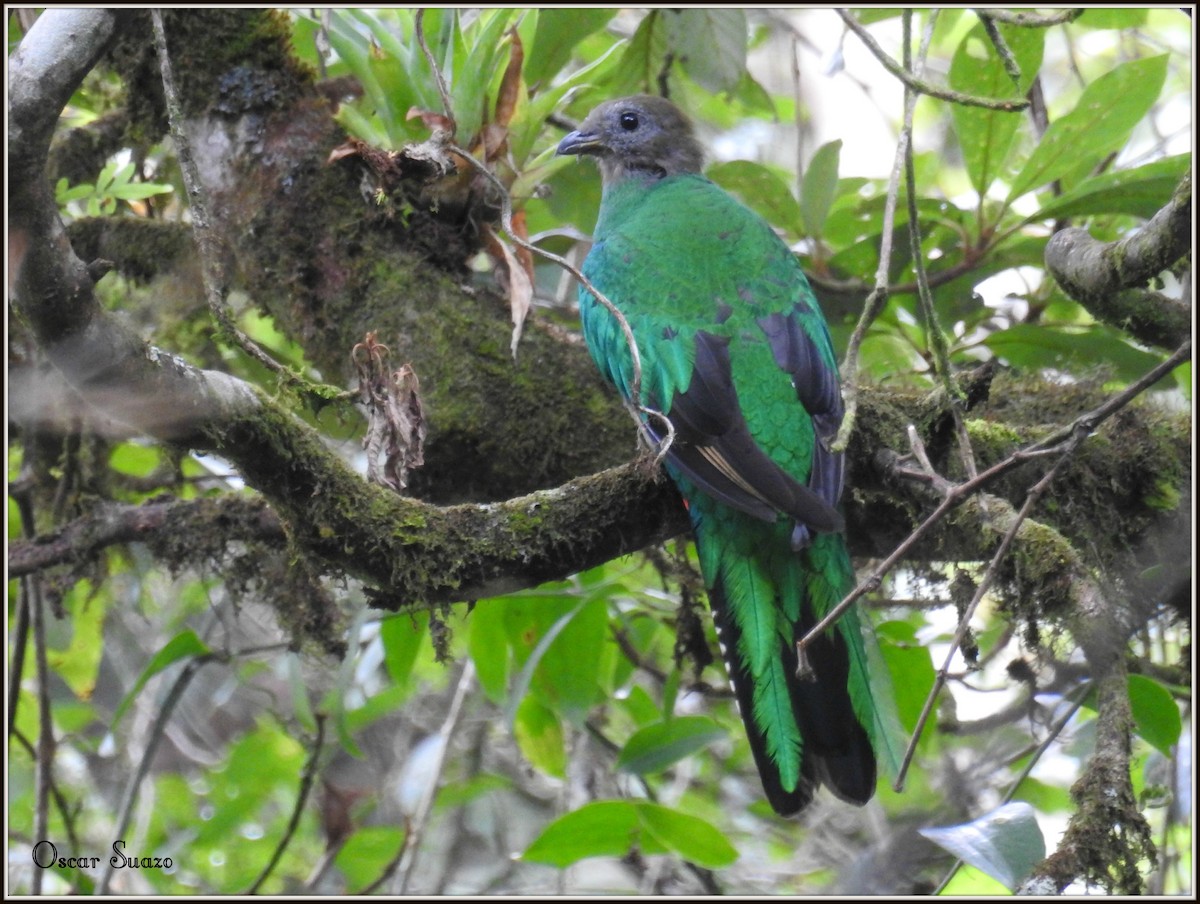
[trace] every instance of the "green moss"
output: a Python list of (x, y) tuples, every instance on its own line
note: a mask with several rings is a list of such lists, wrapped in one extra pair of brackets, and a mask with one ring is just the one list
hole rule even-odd
[(1147, 506), (1158, 511), (1174, 511), (1179, 507), (1182, 497), (1178, 488), (1171, 482), (1164, 478), (1159, 478), (1154, 481), (1153, 489), (1144, 496), (1144, 501)]
[(973, 444), (981, 444), (994, 449), (1003, 448), (1013, 448), (1023, 443), (1027, 439), (1021, 432), (1010, 425), (1002, 422), (975, 418), (963, 420)]

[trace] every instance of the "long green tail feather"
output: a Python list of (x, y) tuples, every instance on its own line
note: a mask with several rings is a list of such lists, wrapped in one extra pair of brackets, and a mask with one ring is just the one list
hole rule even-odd
[(895, 758), (894, 733), (886, 727), (890, 682), (880, 680), (881, 657), (868, 654), (874, 638), (863, 633), (858, 614), (852, 608), (806, 656), (805, 667), (814, 673), (804, 676), (795, 656), (795, 642), (853, 587), (854, 576), (841, 535), (817, 534), (810, 547), (797, 553), (790, 546), (791, 527), (784, 519), (770, 525), (724, 507), (699, 492), (687, 492), (686, 479), (683, 484), (691, 513), (704, 574), (727, 666), (767, 795), (775, 809), (786, 814), (803, 808), (819, 783), (828, 784), (838, 796), (861, 804), (872, 795), (875, 781), (875, 749), (884, 754), (885, 767), (891, 773)]

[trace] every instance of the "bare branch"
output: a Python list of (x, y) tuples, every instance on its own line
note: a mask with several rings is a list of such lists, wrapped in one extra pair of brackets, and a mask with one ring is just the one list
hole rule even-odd
[(848, 28), (853, 31), (888, 71), (917, 93), (964, 105), (1008, 112), (1019, 112), (1029, 106), (1029, 100), (1022, 98), (1016, 98), (1005, 100), (972, 96), (934, 85), (908, 72), (887, 54), (883, 50), (865, 27), (860, 24), (848, 10), (839, 8), (838, 12)]
[(112, 545), (134, 542), (154, 542), (173, 537), (207, 535), (218, 532), (226, 543), (250, 539), (283, 545), (287, 536), (278, 518), (263, 500), (233, 496), (219, 499), (178, 500), (157, 498), (138, 506), (110, 503), (99, 505), (87, 515), (76, 519), (49, 535), (10, 544), (8, 564), (11, 577), (25, 576), (55, 565), (86, 561)]
[(1186, 174), (1177, 187), (1171, 200), (1142, 228), (1118, 241), (1104, 244), (1092, 238), (1085, 230), (1076, 227), (1060, 230), (1048, 242), (1045, 252), (1046, 266), (1064, 291), (1087, 308), (1097, 319), (1128, 332), (1138, 340), (1164, 348), (1173, 348), (1183, 342), (1191, 333), (1192, 310), (1190, 304), (1155, 293), (1134, 291), (1172, 265), (1189, 251), (1192, 237), (1191, 175)]
[(257, 894), (262, 885), (274, 870), (295, 833), (306, 808), (324, 748), (325, 729), (327, 716), (319, 711), (315, 716), (317, 733), (312, 743), (312, 749), (304, 768), (296, 801), (284, 833), (272, 853), (271, 857), (259, 875), (246, 892), (247, 896)]

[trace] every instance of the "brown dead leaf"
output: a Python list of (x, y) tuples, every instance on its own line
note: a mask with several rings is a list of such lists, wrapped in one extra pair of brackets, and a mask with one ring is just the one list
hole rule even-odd
[(439, 132), (444, 132), (449, 136), (453, 136), (456, 130), (456, 122), (452, 117), (442, 113), (422, 109), (414, 106), (407, 111), (406, 119), (420, 118), (423, 124), (433, 132), (436, 137)]
[(499, 123), (490, 123), (482, 127), (477, 141), (471, 149), (474, 150), (482, 143), (484, 159), (488, 162), (493, 162), (503, 155), (506, 148), (508, 129)]
[(498, 264), (497, 274), (508, 295), (513, 326), (511, 350), (514, 359), (525, 321), (532, 306), (533, 288), (532, 272), (525, 269), (522, 263), (506, 242), (497, 235), (491, 227), (487, 226), (485, 230), (485, 246), (489, 254)]
[(497, 97), (494, 122), (506, 128), (511, 121), (516, 109), (520, 96), (520, 85), (523, 62), (523, 46), (515, 26), (509, 33), (511, 38), (510, 58), (501, 82)]
[(423, 465), (423, 446), (427, 431), (417, 376), (410, 365), (406, 364), (396, 371), (389, 371), (386, 360), (391, 351), (387, 346), (377, 342), (374, 332), (368, 334), (352, 351), (352, 358), (358, 371), (360, 399), (367, 408), (368, 426), (362, 443), (367, 452), (368, 479), (400, 493), (406, 488), (409, 469)]
[[(513, 213), (511, 220), (512, 229), (516, 237), (528, 243), (529, 239), (525, 210), (518, 210)], [(521, 263), (532, 285), (535, 281), (534, 264), (532, 254), (525, 246), (519, 244), (514, 252)]]

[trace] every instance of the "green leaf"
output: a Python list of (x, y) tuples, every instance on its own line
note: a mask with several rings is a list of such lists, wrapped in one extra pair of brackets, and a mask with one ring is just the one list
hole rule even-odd
[(566, 771), (566, 756), (564, 735), (562, 725), (556, 713), (533, 697), (525, 696), (516, 710), (513, 722), (514, 735), (523, 754), (530, 763), (546, 774), (562, 778)]
[(982, 343), (1013, 366), (1023, 368), (1089, 368), (1104, 364), (1112, 365), (1120, 378), (1126, 380), (1136, 379), (1157, 364), (1162, 358), (1132, 346), (1118, 331), (1099, 324), (1085, 327), (1057, 327), (1048, 325), (1019, 324), (993, 333)]
[(668, 49), (663, 22), (665, 11), (652, 8), (639, 24), (634, 34), (627, 43), (608, 89), (614, 96), (648, 90), (663, 64)]
[(545, 653), (538, 671), (536, 688), (540, 697), (558, 708), (569, 718), (578, 723), (582, 722), (593, 705), (602, 699), (600, 672), (604, 649), (609, 643), (607, 605), (601, 600), (590, 600), (569, 622), (558, 638)]
[(1114, 29), (1118, 30), (1142, 27), (1147, 21), (1147, 9), (1125, 9), (1106, 6), (1086, 9), (1080, 17), (1075, 20), (1075, 24), (1098, 29)]
[(642, 726), (658, 723), (662, 716), (658, 705), (643, 687), (635, 684), (630, 688), (627, 696), (616, 700), (615, 704), (625, 712), (635, 725)]
[[(982, 24), (972, 29), (958, 45), (951, 63), (948, 81), (951, 88), (965, 94), (998, 99), (1024, 96), (1041, 66), (1044, 43), (1044, 29), (1023, 28), (997, 23), (1000, 31), (1013, 54), (1021, 74), (1020, 83), (1015, 86)], [(954, 103), (951, 110), (966, 169), (975, 190), (982, 196), (1001, 171), (1023, 117), (1021, 113), (986, 109)]]
[(467, 621), (469, 631), (467, 641), (469, 655), (475, 664), (477, 678), (483, 691), (493, 703), (502, 704), (506, 695), (509, 660), (509, 643), (505, 632), (504, 605), (501, 601), (489, 601), (475, 607), (469, 614)]
[(687, 716), (672, 719), (647, 726), (635, 732), (626, 743), (618, 756), (616, 767), (623, 771), (641, 774), (657, 772), (726, 736), (725, 731), (710, 718), (702, 716)]
[(510, 694), (513, 704), (523, 698), (527, 688), (545, 705), (559, 710), (574, 721), (580, 721), (601, 696), (599, 674), (604, 646), (607, 642), (607, 610), (603, 601), (582, 599), (570, 594), (547, 593), (507, 598), (505, 602), (505, 624), (514, 653), (521, 667)]
[(801, 209), (784, 180), (771, 169), (760, 163), (739, 160), (716, 164), (708, 168), (706, 175), (720, 186), (740, 197), (742, 201), (774, 225), (795, 234), (802, 231)]
[(522, 854), (522, 859), (563, 868), (588, 857), (604, 856), (621, 857), (635, 849), (644, 854), (659, 854), (673, 851), (692, 863), (714, 869), (728, 866), (737, 859), (737, 852), (722, 833), (705, 820), (659, 805), (640, 801), (597, 801), (589, 804), (552, 822)]
[[(128, 185), (134, 173), (135, 168), (133, 162), (129, 162), (116, 171), (113, 178), (111, 189), (117, 189), (122, 186)], [(110, 190), (110, 194), (116, 194), (116, 190)]]
[(139, 200), (154, 196), (174, 192), (174, 186), (163, 184), (139, 182), (135, 183), (131, 182), (112, 186), (111, 195), (116, 198), (128, 201)]
[(727, 92), (737, 86), (746, 67), (747, 27), (745, 11), (733, 7), (716, 8), (684, 7), (663, 10), (663, 20), (668, 44), (684, 70), (697, 84), (711, 92)]
[(293, 712), (297, 721), (305, 731), (315, 734), (317, 730), (316, 718), (311, 705), (309, 688), (305, 679), (299, 654), (293, 651), (289, 651), (285, 658), (288, 685), (291, 693)]
[(112, 718), (111, 728), (115, 729), (127, 708), (145, 685), (147, 681), (172, 664), (182, 659), (207, 654), (210, 650), (192, 629), (186, 629), (167, 642), (151, 660), (144, 669), (130, 690), (120, 702)]
[(903, 728), (909, 732), (914, 731), (925, 701), (935, 681), (935, 671), (928, 647), (919, 640), (914, 626), (904, 621), (887, 621), (875, 626), (875, 632), (880, 641), (880, 649), (891, 675), (897, 711)]
[(438, 790), (435, 806), (436, 811), (452, 811), (493, 792), (513, 788), (514, 780), (510, 777), (484, 772), (472, 776), (464, 781), (447, 783)]
[(1069, 113), (1052, 123), (1014, 181), (1008, 196), (1009, 202), (1032, 190), (1064, 176), (1080, 167), (1099, 160), (1122, 147), (1136, 124), (1144, 117), (1158, 97), (1165, 80), (1168, 58), (1166, 54), (1127, 62), (1098, 78), (1087, 87), (1075, 108)]
[(68, 188), (67, 178), (61, 177), (56, 184), (56, 204), (63, 207), (70, 202), (88, 197), (94, 192), (95, 188), (92, 184), (85, 183)]
[(388, 865), (393, 861), (400, 850), (405, 834), (402, 829), (386, 826), (372, 826), (359, 829), (350, 835), (336, 855), (334, 863), (343, 874), (352, 889), (361, 888), (378, 879)]
[(970, 823), (951, 827), (919, 829), (920, 834), (965, 862), (996, 879), (1010, 889), (1016, 887), (1046, 855), (1045, 843), (1032, 806), (1023, 802), (1010, 802)]
[(653, 837), (659, 844), (676, 853), (686, 861), (711, 869), (719, 869), (729, 866), (738, 859), (738, 853), (723, 833), (706, 821), (671, 808), (647, 802), (638, 802), (637, 807), (639, 819), (642, 829), (641, 838)]
[(992, 877), (971, 866), (965, 866), (956, 872), (945, 888), (940, 891), (939, 895), (948, 899), (991, 897), (1011, 895), (1012, 890)]
[(838, 191), (838, 172), (842, 143), (839, 139), (821, 146), (814, 155), (804, 175), (800, 203), (801, 217), (806, 235), (821, 236), (830, 210)]
[(114, 447), (109, 460), (110, 467), (120, 473), (136, 477), (145, 477), (150, 475), (159, 465), (162, 459), (162, 454), (160, 448), (153, 446), (148, 446), (133, 442), (123, 442)]
[(1085, 180), (1060, 196), (1051, 199), (1034, 214), (1026, 218), (1025, 222), (1100, 214), (1128, 215), (1149, 219), (1170, 199), (1179, 181), (1191, 168), (1192, 154), (1180, 154), (1130, 169), (1105, 173)]
[(616, 10), (588, 7), (546, 8), (538, 10), (538, 19), (531, 52), (527, 55), (523, 74), (528, 85), (535, 86), (544, 81), (548, 81), (563, 68), (570, 59), (572, 51), (581, 40), (604, 27), (616, 15)]
[[(585, 858), (601, 856), (622, 857), (635, 847), (639, 839), (639, 823), (636, 805), (630, 801), (598, 801), (590, 803), (551, 822), (521, 855), (523, 860), (564, 868)], [(661, 853), (666, 849), (656, 844), (657, 851), (642, 850), (647, 853)]]
[(382, 718), (395, 715), (402, 707), (410, 693), (407, 688), (391, 685), (368, 697), (363, 703), (352, 709), (344, 709), (338, 719), (338, 723), (343, 726), (346, 734), (351, 737)]
[(102, 196), (107, 194), (117, 172), (117, 166), (116, 162), (108, 162), (102, 169), (97, 178), (96, 185), (97, 194)]
[(423, 641), (427, 633), (428, 621), (428, 612), (420, 612), (410, 618), (404, 615), (384, 619), (380, 625), (380, 636), (385, 652), (385, 664), (392, 681), (401, 688), (407, 688), (414, 664)]
[(235, 742), (222, 768), (210, 771), (207, 776), (211, 787), (209, 798), (215, 806), (212, 818), (198, 820), (192, 828), (197, 843), (214, 842), (229, 843), (239, 836), (246, 820), (262, 814), (264, 803), (282, 790), (289, 801), (294, 797), (297, 779), (305, 761), (305, 749), (278, 726), (261, 723)]
[(1026, 776), (1021, 782), (1016, 791), (1016, 797), (1028, 803), (1036, 809), (1044, 813), (1069, 812), (1073, 806), (1070, 793), (1067, 788), (1043, 782), (1030, 776)]
[(1142, 675), (1131, 674), (1128, 681), (1130, 704), (1138, 735), (1168, 757), (1172, 756), (1172, 748), (1178, 743), (1182, 728), (1182, 724), (1178, 706), (1168, 690), (1152, 679)]
[(95, 686), (104, 650), (104, 620), (111, 595), (106, 585), (102, 585), (94, 592), (90, 581), (79, 581), (65, 594), (63, 602), (69, 613), (66, 623), (70, 625), (70, 642), (65, 648), (54, 648), (47, 651), (48, 663), (54, 671), (71, 689), (80, 700), (90, 699)]

